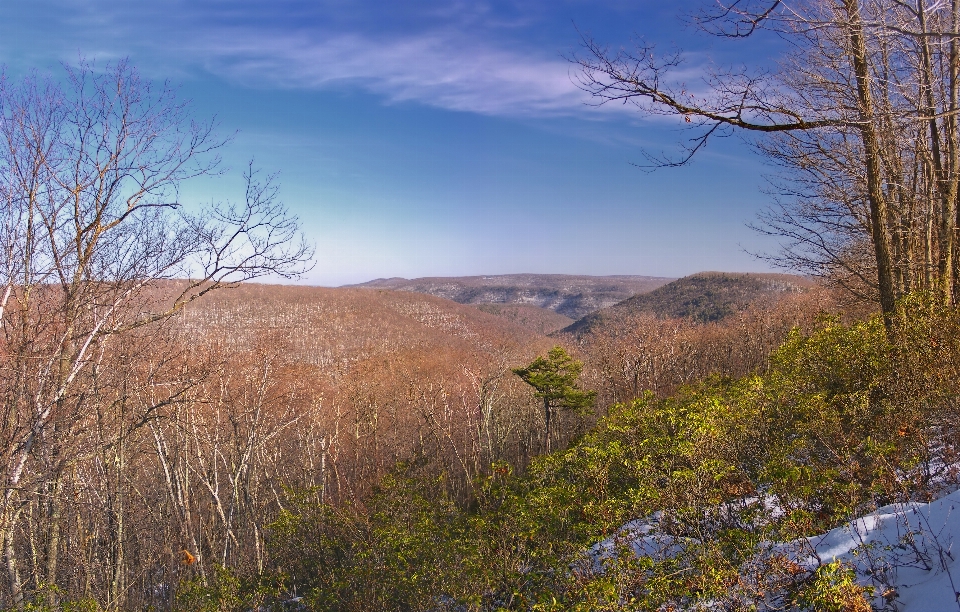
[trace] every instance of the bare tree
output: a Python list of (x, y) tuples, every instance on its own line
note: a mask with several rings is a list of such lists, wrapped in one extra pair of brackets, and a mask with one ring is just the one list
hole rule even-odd
[[(656, 166), (684, 164), (715, 135), (735, 131), (756, 136), (753, 142), (786, 172), (777, 184), (783, 199), (763, 218), (765, 230), (786, 239), (779, 261), (786, 266), (819, 273), (839, 273), (846, 286), (878, 299), (889, 323), (897, 299), (911, 289), (937, 289), (947, 304), (957, 295), (956, 240), (958, 181), (958, 28), (960, 7), (956, 1), (911, 0), (723, 0), (694, 18), (705, 32), (729, 39), (749, 39), (760, 31), (772, 31), (785, 40), (789, 52), (773, 70), (763, 67), (717, 70), (703, 75), (703, 87), (678, 82), (673, 76), (683, 60), (681, 54), (658, 55), (653, 45), (641, 43), (634, 52), (613, 52), (586, 38), (586, 54), (579, 60), (582, 87), (604, 101), (631, 102), (646, 113), (677, 116), (696, 132), (680, 159), (652, 158)], [(863, 243), (870, 245), (866, 262)]]
[[(3, 411), (0, 432), (2, 495), (0, 502), (0, 528), (6, 572), (6, 604), (17, 606), (24, 598), (22, 542), (17, 539), (24, 511), (43, 499), (42, 567), (31, 567), (31, 585), (58, 584), (64, 479), (77, 460), (71, 446), (91, 421), (97, 365), (109, 361), (124, 335), (156, 325), (208, 291), (260, 276), (299, 274), (312, 252), (299, 234), (297, 221), (280, 205), (270, 181), (259, 182), (253, 169), (248, 170), (246, 200), (239, 204), (216, 204), (194, 212), (178, 201), (178, 187), (184, 180), (217, 172), (219, 140), (211, 123), (196, 123), (169, 87), (155, 88), (124, 61), (99, 72), (90, 63), (67, 69), (63, 86), (34, 74), (16, 82), (0, 80), (0, 226), (3, 232), (0, 256), (0, 344)], [(141, 406), (135, 422), (145, 425), (165, 397)]]

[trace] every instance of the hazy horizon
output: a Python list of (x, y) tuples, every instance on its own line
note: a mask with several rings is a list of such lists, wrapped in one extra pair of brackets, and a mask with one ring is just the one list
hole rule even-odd
[(304, 280), (276, 279), (264, 278), (248, 281), (257, 284), (303, 286), (325, 288), (349, 288), (381, 281), (401, 280), (408, 281), (436, 280), (441, 279), (479, 279), (521, 276), (556, 276), (594, 278), (645, 278), (671, 281), (698, 274), (781, 274), (809, 278), (808, 276), (787, 271), (773, 270), (756, 271), (746, 270), (727, 270), (703, 269), (679, 276), (650, 274), (576, 274), (558, 273), (514, 272), (491, 274), (433, 275), (409, 277), (399, 276), (382, 276), (374, 278), (368, 278), (354, 282), (347, 282), (335, 285), (311, 282)]

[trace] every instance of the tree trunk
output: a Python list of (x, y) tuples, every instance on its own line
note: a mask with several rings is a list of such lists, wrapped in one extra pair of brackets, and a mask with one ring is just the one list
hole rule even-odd
[(883, 181), (880, 146), (873, 114), (873, 101), (870, 86), (870, 70), (858, 0), (845, 0), (844, 4), (847, 13), (850, 42), (850, 52), (855, 74), (859, 107), (860, 131), (864, 149), (872, 238), (876, 260), (879, 295), (886, 328), (890, 333), (896, 300), (889, 234), (886, 222), (888, 215), (887, 204), (883, 191)]
[[(953, 135), (947, 133), (947, 160), (944, 160), (940, 129), (936, 119), (937, 111), (933, 91), (934, 75), (928, 37), (923, 35), (920, 40), (921, 62), (921, 81), (923, 113), (926, 115), (931, 145), (931, 152), (934, 169), (934, 193), (940, 208), (940, 224), (938, 230), (939, 253), (938, 258), (938, 286), (943, 303), (950, 305), (953, 301), (953, 228), (955, 213), (956, 183), (952, 175), (955, 171)], [(921, 33), (927, 33), (926, 13), (924, 3), (920, 2), (917, 7)], [(950, 86), (951, 108), (955, 99), (954, 84), (955, 78), (951, 78)], [(955, 51), (951, 48), (951, 63), (955, 65)], [(950, 70), (953, 77), (957, 68), (953, 65)], [(949, 126), (951, 121), (945, 118), (945, 126)], [(951, 47), (956, 44), (951, 41)]]
[(545, 427), (545, 443), (546, 453), (549, 454), (551, 450), (550, 434), (551, 409), (548, 398), (544, 398)]
[[(45, 575), (45, 582), (47, 586), (57, 585), (59, 555), (60, 551), (62, 509), (61, 499), (62, 480), (58, 474), (48, 486), (48, 494), (46, 520), (47, 537), (45, 550), (46, 554), (44, 571)], [(57, 590), (50, 588), (47, 592), (47, 603), (51, 608), (55, 608), (59, 605)]]
[(17, 556), (14, 543), (15, 531), (15, 526), (17, 522), (19, 511), (13, 512), (8, 504), (8, 508), (3, 537), (4, 555), (5, 559), (8, 582), (10, 588), (9, 595), (9, 602), (14, 609), (20, 609), (23, 603), (23, 598), (22, 581), (20, 576)]
[(957, 273), (956, 264), (956, 255), (954, 251), (957, 247), (955, 234), (958, 211), (957, 201), (960, 193), (960, 144), (956, 114), (960, 103), (960, 50), (958, 46), (957, 35), (960, 30), (960, 2), (953, 0), (951, 7), (951, 34), (949, 49), (949, 113), (945, 120), (945, 125), (949, 155), (948, 170), (950, 178), (948, 200), (945, 204), (944, 211), (947, 226), (948, 244), (944, 246), (949, 249), (951, 257), (947, 271), (949, 275), (944, 281), (951, 290), (944, 295), (947, 305), (952, 304), (956, 299), (957, 287), (955, 286)]

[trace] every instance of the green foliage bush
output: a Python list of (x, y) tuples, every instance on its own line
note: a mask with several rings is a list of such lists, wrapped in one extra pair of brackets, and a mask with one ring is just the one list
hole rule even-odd
[(466, 515), (445, 497), (443, 484), (435, 479), (417, 478), (414, 465), (402, 464), (394, 473), (386, 477), (364, 506), (315, 504), (305, 498), (284, 512), (272, 526), (272, 551), (288, 588), (302, 594), (307, 605), (316, 610), (409, 610), (427, 607), (446, 591), (446, 584), (455, 584), (463, 570), (462, 560), (471, 555), (464, 547), (467, 539), (462, 537), (467, 527)]
[(825, 564), (817, 569), (813, 578), (803, 588), (797, 601), (803, 608), (820, 612), (871, 612), (872, 608), (865, 596), (872, 595), (871, 590), (856, 583), (854, 570), (838, 561)]
[(63, 591), (55, 585), (41, 583), (31, 599), (25, 602), (22, 608), (22, 612), (100, 612), (101, 608), (95, 599), (89, 598), (83, 598), (75, 600), (63, 599)]
[(244, 595), (240, 579), (228, 570), (217, 565), (214, 569), (212, 580), (206, 582), (197, 577), (181, 582), (176, 595), (176, 605), (178, 609), (187, 610), (194, 612), (231, 612), (242, 609), (244, 605), (250, 603)]

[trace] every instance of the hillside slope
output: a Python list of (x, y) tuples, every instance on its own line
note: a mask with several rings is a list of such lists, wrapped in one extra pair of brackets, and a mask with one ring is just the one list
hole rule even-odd
[(543, 274), (513, 274), (509, 275), (459, 277), (432, 277), (413, 279), (396, 278), (380, 279), (348, 287), (383, 289), (429, 294), (448, 299), (461, 304), (524, 304), (548, 309), (576, 320), (596, 310), (611, 306), (636, 294), (648, 292), (666, 284), (674, 279), (645, 276), (587, 276)]
[(328, 375), (337, 372), (341, 375), (358, 362), (415, 355), (454, 360), (463, 354), (494, 353), (508, 346), (514, 347), (524, 356), (544, 349), (550, 343), (543, 335), (510, 319), (436, 297), (408, 292), (246, 283), (238, 287), (217, 292), (190, 306), (182, 315), (181, 323), (185, 332), (199, 337), (211, 333), (222, 338), (226, 348), (246, 350), (265, 336), (280, 337), (285, 348), (285, 361), (316, 366)]
[(526, 304), (485, 304), (473, 305), (478, 309), (489, 314), (504, 318), (531, 331), (541, 334), (549, 334), (568, 326), (574, 322), (572, 318), (548, 309)]
[(779, 274), (702, 272), (676, 280), (646, 293), (635, 296), (584, 317), (559, 332), (582, 336), (601, 326), (615, 324), (621, 320), (640, 313), (648, 313), (663, 318), (681, 318), (700, 323), (715, 322), (742, 311), (752, 304), (775, 301), (784, 295), (801, 293), (816, 286), (812, 280), (799, 276)]

